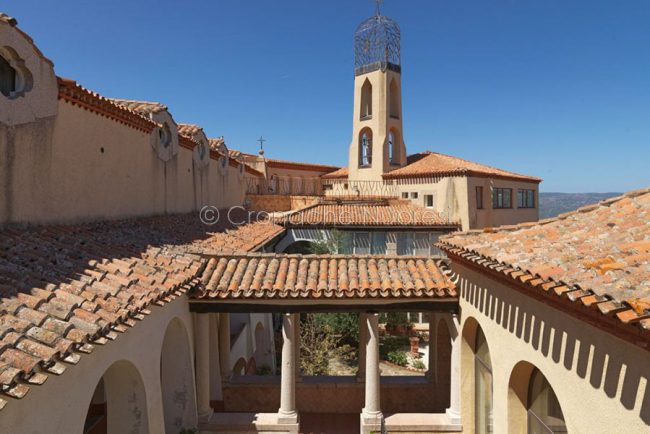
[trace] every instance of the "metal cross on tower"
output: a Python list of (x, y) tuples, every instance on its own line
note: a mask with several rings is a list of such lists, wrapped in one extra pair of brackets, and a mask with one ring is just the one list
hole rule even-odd
[(260, 139), (256, 140), (260, 143), (260, 150), (263, 150), (263, 143), (266, 142), (266, 139), (263, 138), (263, 136), (261, 136)]

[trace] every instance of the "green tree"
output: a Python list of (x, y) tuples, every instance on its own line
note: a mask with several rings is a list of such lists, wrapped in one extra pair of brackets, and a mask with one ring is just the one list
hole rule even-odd
[(342, 231), (334, 229), (329, 232), (329, 237), (321, 237), (321, 239), (311, 242), (310, 251), (313, 254), (335, 254), (344, 252), (349, 241), (349, 235)]
[(356, 347), (359, 339), (359, 333), (358, 314), (350, 313), (318, 313), (313, 315), (317, 326), (322, 329), (330, 330), (334, 335), (339, 336), (343, 343)]

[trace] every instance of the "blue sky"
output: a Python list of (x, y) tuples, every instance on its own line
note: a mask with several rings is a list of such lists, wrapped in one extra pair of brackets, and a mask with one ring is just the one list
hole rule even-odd
[[(428, 149), (544, 178), (541, 191), (589, 192), (621, 191), (650, 186), (650, 0), (385, 0), (382, 12), (398, 21), (402, 29), (404, 134), (409, 154)], [(4, 0), (1, 10), (18, 19), (19, 26), (33, 37), (44, 53), (54, 61), (56, 72), (106, 96), (160, 101), (168, 105), (177, 122), (200, 123), (210, 136), (225, 135), (228, 146), (255, 153), (257, 137), (264, 134), (268, 157), (345, 165), (351, 136), (353, 72), (352, 35), (357, 24), (372, 14), (374, 6), (371, 0), (176, 0), (45, 1), (41, 0)]]

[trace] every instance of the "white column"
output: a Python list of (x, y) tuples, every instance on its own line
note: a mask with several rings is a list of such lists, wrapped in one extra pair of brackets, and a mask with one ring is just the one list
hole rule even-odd
[(368, 335), (367, 320), (367, 315), (364, 311), (359, 314), (358, 328), (359, 326), (359, 339), (358, 358), (358, 362), (357, 381), (365, 381), (366, 352), (366, 348)]
[(230, 351), (231, 347), (230, 336), (230, 318), (228, 313), (221, 313), (219, 316), (219, 325), (218, 329), (219, 337), (219, 358), (222, 381), (227, 381), (230, 379), (232, 367), (230, 363)]
[(460, 356), (461, 346), (460, 327), (458, 314), (450, 314), (450, 319), (448, 324), (452, 341), (451, 360), (450, 387), (450, 407), (445, 411), (451, 423), (456, 424), (461, 424), (460, 391)]
[(428, 355), (428, 370), (426, 375), (429, 380), (435, 384), (437, 383), (437, 323), (438, 319), (435, 312), (428, 312), (429, 326), (429, 332)]
[(295, 339), (294, 341), (295, 334), (294, 327), (296, 319), (296, 314), (283, 314), (283, 330), (282, 328), (283, 341), (281, 367), (281, 404), (278, 413), (278, 423), (297, 423), (298, 419), (295, 402)]
[(380, 425), (383, 416), (380, 409), (380, 381), (379, 358), (378, 313), (368, 313), (366, 317), (367, 340), (366, 353), (365, 398), (365, 405), (362, 411), (362, 421), (366, 424), (372, 424), (379, 423)]
[(295, 348), (294, 353), (294, 367), (296, 382), (301, 382), (302, 380), (301, 372), (300, 367), (300, 351), (301, 347), (300, 332), (300, 314), (295, 314), (294, 331), (294, 344)]
[(219, 320), (219, 313), (210, 314), (210, 373), (211, 381), (210, 379), (211, 387), (210, 400), (212, 401), (223, 402), (223, 395), (221, 379), (221, 374), (219, 354), (219, 336), (218, 332)]
[(195, 314), (195, 334), (196, 374), (196, 385), (198, 416), (200, 421), (208, 421), (212, 414), (212, 409), (210, 405), (210, 319), (209, 314)]

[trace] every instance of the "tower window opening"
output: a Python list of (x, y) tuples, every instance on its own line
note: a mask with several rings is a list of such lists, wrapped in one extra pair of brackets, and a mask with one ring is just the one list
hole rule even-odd
[(399, 92), (396, 80), (393, 78), (390, 85), (389, 91), (390, 103), (389, 110), (391, 118), (396, 119), (400, 119), (399, 106), (400, 106), (399, 101)]
[(369, 80), (367, 78), (362, 87), (361, 94), (361, 102), (360, 119), (364, 120), (372, 118), (372, 86)]
[(362, 167), (367, 167), (371, 166), (372, 162), (372, 134), (367, 130), (361, 133), (360, 148), (360, 158), (359, 165)]

